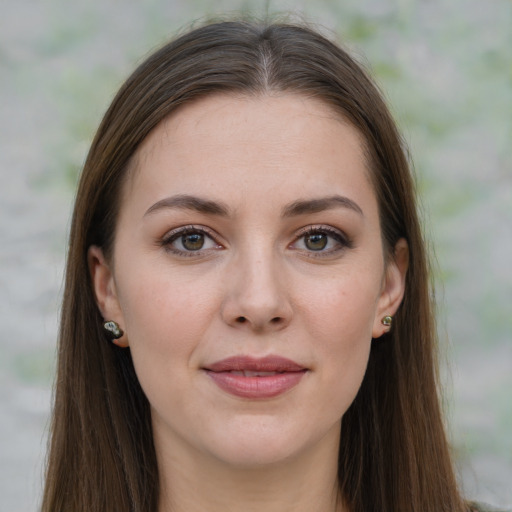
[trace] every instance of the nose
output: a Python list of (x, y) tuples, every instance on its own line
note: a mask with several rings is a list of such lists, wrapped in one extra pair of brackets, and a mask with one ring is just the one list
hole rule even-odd
[(226, 284), (226, 292), (222, 306), (222, 315), (224, 322), (233, 327), (248, 329), (259, 333), (277, 331), (286, 327), (291, 321), (293, 314), (293, 310), (290, 298), (290, 288), (280, 267), (277, 257), (257, 255), (248, 255), (236, 259), (232, 264), (227, 273)]

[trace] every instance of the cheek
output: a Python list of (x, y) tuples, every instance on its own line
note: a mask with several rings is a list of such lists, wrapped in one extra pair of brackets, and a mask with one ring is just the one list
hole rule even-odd
[[(214, 290), (218, 290), (218, 283), (214, 282), (210, 283), (204, 276), (196, 279), (186, 278), (187, 274), (183, 272), (176, 272), (168, 265), (162, 265), (153, 261), (145, 267), (129, 268), (120, 271), (120, 275), (126, 276), (119, 287), (118, 292), (121, 308), (124, 314), (128, 333), (139, 334), (161, 331), (168, 334), (173, 333), (175, 329), (193, 329), (200, 326), (202, 322), (210, 313), (217, 301)], [(196, 320), (190, 322), (191, 317)]]
[[(199, 292), (195, 286), (181, 283), (162, 272), (158, 272), (158, 267), (154, 267), (146, 273), (140, 267), (136, 273), (124, 274), (134, 276), (129, 279), (125, 279), (119, 289), (120, 304), (123, 312), (130, 349), (136, 373), (143, 390), (152, 404), (164, 409), (178, 407), (183, 395), (181, 386), (186, 382), (191, 371), (195, 351), (200, 345), (211, 314), (208, 308), (214, 300)], [(169, 393), (172, 388), (177, 393)]]
[(124, 280), (119, 289), (119, 298), (125, 321), (127, 335), (136, 372), (145, 392), (150, 395), (160, 386), (167, 387), (166, 380), (173, 381), (173, 387), (179, 386), (183, 377), (191, 368), (195, 352), (200, 347), (201, 341), (215, 311), (216, 298), (206, 294), (206, 290), (215, 290), (219, 287), (198, 287), (196, 283), (179, 282), (175, 275), (170, 276), (168, 269), (159, 270), (157, 265), (146, 271), (140, 267), (134, 272), (122, 274), (132, 278)]
[(347, 278), (333, 279), (329, 282), (324, 282), (321, 288), (310, 287), (309, 293), (305, 294), (302, 299), (304, 314), (308, 318), (311, 325), (315, 327), (319, 336), (323, 339), (343, 340), (348, 344), (371, 339), (372, 328), (376, 312), (380, 283), (377, 277), (364, 280)]
[(352, 281), (348, 279), (339, 281), (328, 287), (324, 287), (323, 293), (319, 293), (312, 297), (307, 308), (306, 320), (311, 338), (316, 341), (315, 349), (319, 357), (318, 363), (323, 369), (322, 375), (327, 393), (326, 398), (338, 415), (342, 416), (355, 398), (365, 374), (371, 345), (372, 330), (377, 301), (375, 280), (371, 282)]

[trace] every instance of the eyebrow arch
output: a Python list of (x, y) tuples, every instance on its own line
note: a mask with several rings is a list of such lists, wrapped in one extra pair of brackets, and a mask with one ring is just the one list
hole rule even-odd
[(334, 195), (329, 197), (306, 200), (298, 200), (285, 207), (282, 214), (283, 217), (289, 217), (307, 214), (318, 213), (323, 211), (340, 207), (347, 208), (356, 212), (364, 217), (363, 212), (359, 205), (352, 200), (346, 197), (338, 195)]
[(184, 195), (177, 195), (165, 198), (155, 203), (145, 212), (144, 217), (162, 209), (174, 208), (177, 209), (191, 210), (205, 214), (221, 216), (229, 216), (229, 210), (227, 206), (218, 202), (190, 195), (182, 194)]

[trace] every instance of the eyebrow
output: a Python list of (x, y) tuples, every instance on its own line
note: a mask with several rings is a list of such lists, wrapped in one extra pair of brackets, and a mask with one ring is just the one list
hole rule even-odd
[(316, 213), (340, 207), (347, 208), (354, 211), (360, 215), (364, 216), (363, 212), (359, 205), (352, 200), (346, 197), (338, 195), (333, 195), (328, 197), (322, 198), (296, 201), (285, 207), (283, 211), (283, 217), (289, 217)]
[[(227, 217), (230, 215), (230, 209), (223, 203), (202, 198), (195, 196), (183, 194), (165, 198), (155, 203), (145, 212), (144, 217), (164, 209), (176, 209), (191, 210), (203, 214)], [(328, 197), (295, 201), (284, 208), (282, 214), (284, 218), (316, 213), (341, 207), (350, 209), (363, 216), (363, 212), (359, 205), (352, 200), (346, 197), (338, 195), (334, 195)]]
[(145, 213), (144, 216), (149, 215), (157, 211), (168, 208), (190, 210), (205, 214), (221, 216), (229, 216), (229, 208), (222, 203), (189, 195), (175, 195), (161, 200), (152, 205)]

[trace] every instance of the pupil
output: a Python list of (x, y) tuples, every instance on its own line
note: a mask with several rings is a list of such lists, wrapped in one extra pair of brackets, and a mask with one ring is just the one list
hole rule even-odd
[(183, 235), (182, 239), (182, 243), (185, 248), (192, 251), (198, 250), (202, 248), (204, 244), (204, 235), (199, 233), (193, 233), (189, 234)]
[(305, 244), (308, 249), (315, 251), (323, 250), (327, 244), (327, 236), (324, 234), (318, 233), (316, 234), (308, 235), (305, 240)]

